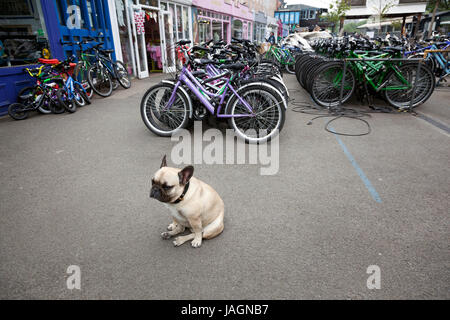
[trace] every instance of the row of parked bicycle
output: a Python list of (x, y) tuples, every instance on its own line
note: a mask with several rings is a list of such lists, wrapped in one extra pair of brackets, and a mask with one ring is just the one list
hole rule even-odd
[(112, 50), (102, 50), (103, 43), (98, 43), (87, 49), (83, 49), (83, 45), (89, 45), (89, 41), (80, 42), (71, 43), (80, 46), (78, 62), (74, 63), (76, 57), (72, 56), (62, 62), (56, 59), (38, 59), (39, 65), (33, 68), (23, 68), (27, 73), (37, 81), (34, 85), (23, 88), (18, 95), (18, 102), (10, 105), (8, 111), (9, 115), (16, 120), (26, 119), (31, 111), (38, 111), (45, 114), (53, 113), (58, 114), (66, 112), (74, 113), (78, 108), (91, 103), (91, 99), (94, 93), (103, 97), (108, 97), (120, 85), (126, 89), (130, 88), (131, 82), (128, 72), (122, 62), (113, 60), (111, 56)]
[(257, 143), (267, 141), (274, 137), (283, 128), (289, 96), (289, 92), (282, 78), (281, 65), (274, 59), (265, 59), (260, 57), (256, 46), (248, 40), (233, 39), (230, 44), (220, 41), (210, 41), (201, 45), (189, 46), (190, 41), (184, 40), (177, 42), (176, 51), (180, 68), (172, 80), (164, 80), (147, 90), (142, 99), (140, 108), (143, 121), (150, 131), (160, 136), (170, 136), (192, 125), (194, 120), (201, 120), (209, 115), (217, 120), (227, 121), (230, 127), (234, 129), (237, 135), (249, 143)]
[(448, 40), (429, 43), (418, 43), (410, 49), (402, 40), (389, 39), (389, 43), (380, 39), (372, 40), (348, 36), (339, 38), (323, 39), (319, 40), (312, 44), (316, 52), (310, 53), (303, 53), (296, 56), (295, 70), (297, 79), (300, 85), (310, 93), (312, 99), (319, 105), (326, 108), (335, 107), (349, 100), (355, 92), (360, 99), (368, 99), (370, 104), (374, 96), (381, 97), (393, 107), (399, 109), (405, 109), (414, 108), (425, 102), (433, 93), (436, 83), (436, 77), (440, 81), (445, 81), (445, 77), (450, 73), (450, 65), (447, 57), (450, 44)]

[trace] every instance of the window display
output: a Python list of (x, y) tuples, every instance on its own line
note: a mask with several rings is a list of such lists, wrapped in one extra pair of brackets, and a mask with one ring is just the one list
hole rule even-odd
[(195, 35), (196, 42), (203, 42), (207, 41), (211, 39), (217, 40), (221, 39), (228, 42), (232, 39), (229, 39), (229, 22), (232, 17), (225, 15), (200, 9), (199, 9), (197, 13), (198, 29), (198, 41)]
[(237, 19), (233, 21), (233, 37), (240, 39), (242, 39), (243, 35), (243, 24), (241, 20), (237, 20)]
[(169, 2), (169, 5), (165, 2), (161, 2), (161, 9), (165, 11), (169, 11), (172, 16), (172, 20), (174, 40), (177, 41), (184, 39), (191, 39), (190, 32), (189, 18), (190, 12), (189, 7)]
[(32, 0), (2, 0), (0, 6), (0, 67), (21, 65), (34, 63), (39, 58), (50, 58), (50, 53), (49, 46), (44, 23), (43, 18), (38, 12), (38, 8), (40, 8), (40, 1)]

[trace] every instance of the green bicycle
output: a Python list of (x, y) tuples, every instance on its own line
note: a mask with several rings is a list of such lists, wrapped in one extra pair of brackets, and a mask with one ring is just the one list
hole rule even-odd
[(263, 58), (269, 60), (276, 61), (280, 64), (285, 67), (286, 71), (291, 74), (295, 74), (295, 58), (294, 56), (288, 48), (280, 48), (273, 44), (272, 43), (268, 51), (264, 54)]
[[(400, 52), (391, 51), (380, 53), (349, 50), (345, 78), (343, 80), (343, 63), (339, 61), (331, 61), (322, 63), (314, 72), (307, 86), (314, 101), (323, 107), (333, 107), (345, 102), (351, 97), (357, 85), (364, 89), (366, 93), (370, 91), (381, 94), (382, 98), (397, 109), (406, 109), (412, 106), (413, 108), (425, 102), (431, 95), (435, 86), (435, 79), (431, 70), (425, 64), (421, 64), (420, 73), (418, 75), (418, 62), (407, 62), (397, 63), (390, 59), (400, 57)], [(358, 60), (363, 59), (383, 59), (375, 61), (368, 61)], [(342, 97), (340, 102), (342, 84), (343, 84)]]

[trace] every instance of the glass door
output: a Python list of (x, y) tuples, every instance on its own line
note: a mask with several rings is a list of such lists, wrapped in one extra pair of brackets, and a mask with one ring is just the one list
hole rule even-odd
[(160, 27), (161, 41), (163, 64), (163, 72), (167, 73), (168, 72), (175, 72), (175, 59), (174, 36), (174, 29), (173, 16), (170, 11), (160, 11), (159, 16), (160, 14)]
[(145, 18), (145, 14), (143, 10), (141, 10), (140, 6), (134, 6), (132, 11), (133, 13), (132, 21), (133, 29), (133, 35), (136, 40), (134, 43), (134, 50), (136, 58), (137, 71), (137, 75), (139, 79), (148, 77), (149, 75), (148, 69), (146, 48), (145, 39), (145, 31), (144, 26)]

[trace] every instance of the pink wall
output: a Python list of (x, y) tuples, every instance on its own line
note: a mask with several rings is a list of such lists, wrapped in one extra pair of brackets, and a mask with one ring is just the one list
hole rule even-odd
[[(227, 14), (232, 16), (249, 20), (253, 21), (253, 13), (248, 7), (241, 4), (237, 8), (235, 5), (236, 2), (233, 0), (193, 0), (192, 3), (196, 7), (215, 11), (220, 13)], [(230, 2), (225, 4), (225, 1)]]

